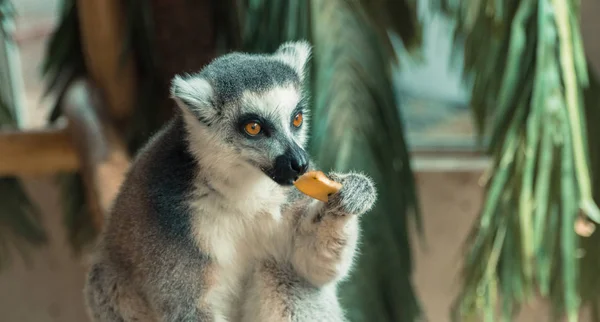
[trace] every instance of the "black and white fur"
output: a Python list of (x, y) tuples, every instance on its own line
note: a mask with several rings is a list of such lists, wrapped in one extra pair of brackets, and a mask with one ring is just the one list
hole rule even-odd
[[(328, 173), (329, 177), (343, 184), (343, 188), (326, 203), (301, 195), (290, 183), (308, 169), (314, 169), (304, 149), (307, 138), (307, 114), (302, 85), (304, 70), (312, 48), (305, 42), (291, 42), (282, 45), (275, 53), (268, 55), (233, 53), (218, 58), (197, 74), (175, 77), (171, 94), (180, 107), (180, 113), (143, 148), (134, 162), (117, 198), (93, 258), (85, 289), (86, 302), (94, 322), (139, 321), (261, 321), (346, 321), (337, 300), (336, 284), (346, 276), (351, 268), (359, 235), (358, 216), (368, 211), (376, 200), (376, 191), (370, 179), (358, 173)], [(266, 132), (251, 138), (242, 129), (247, 120), (259, 120)], [(304, 124), (298, 128), (291, 125), (297, 112), (304, 112)]]

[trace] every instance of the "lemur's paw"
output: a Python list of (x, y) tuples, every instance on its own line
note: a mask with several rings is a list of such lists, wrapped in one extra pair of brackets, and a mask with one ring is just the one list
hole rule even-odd
[(326, 207), (331, 212), (342, 215), (360, 215), (369, 211), (375, 204), (377, 197), (377, 193), (373, 181), (368, 177), (362, 174), (356, 173), (349, 173), (345, 174), (335, 173), (330, 173), (328, 176), (333, 180), (342, 184), (342, 187), (339, 192), (330, 196), (329, 201)]

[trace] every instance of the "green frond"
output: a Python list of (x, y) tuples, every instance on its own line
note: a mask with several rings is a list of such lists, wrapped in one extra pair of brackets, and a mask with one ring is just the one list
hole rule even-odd
[(412, 270), (408, 231), (411, 212), (418, 217), (416, 191), (405, 140), (402, 121), (393, 87), (391, 69), (396, 56), (387, 46), (386, 26), (371, 17), (384, 16), (387, 12), (372, 12), (368, 15), (361, 14), (362, 10), (382, 10), (382, 7), (370, 7), (366, 1), (360, 11), (345, 1), (314, 0), (313, 4), (314, 24), (315, 103), (313, 107), (311, 151), (317, 162), (323, 169), (334, 169), (340, 171), (358, 170), (369, 174), (374, 178), (380, 194), (376, 208), (361, 220), (363, 229), (361, 255), (350, 279), (339, 292), (352, 321), (415, 321), (420, 315), (420, 308), (411, 282)]
[(587, 115), (583, 105), (584, 91), (588, 86), (588, 74), (579, 29), (579, 9), (572, 0), (471, 1), (465, 2), (445, 0), (442, 7), (457, 20), (457, 38), (464, 43), (465, 72), (473, 84), (471, 106), (481, 134), (487, 132), (486, 124), (491, 123), (489, 150), (495, 160), (480, 217), (471, 234), (465, 259), (463, 292), (456, 301), (454, 320), (463, 321), (483, 315), (488, 322), (496, 318), (495, 310), (500, 304), (502, 319), (509, 320), (521, 305), (538, 295), (551, 299), (554, 317), (565, 315), (569, 321), (576, 321), (585, 287), (580, 288), (579, 281), (592, 282), (583, 274), (587, 270), (597, 268), (598, 255), (587, 253), (582, 261), (579, 257), (581, 246), (590, 241), (579, 237), (573, 228), (580, 214), (598, 222), (600, 212), (593, 201), (588, 137), (595, 141), (599, 136), (588, 136), (585, 121), (594, 116)]
[(311, 10), (309, 0), (286, 1), (266, 0), (238, 0), (239, 11), (246, 13), (241, 16), (242, 30), (242, 49), (251, 52), (272, 52), (276, 50), (280, 44), (288, 40), (311, 39)]
[(62, 13), (59, 24), (52, 34), (45, 50), (41, 73), (46, 82), (44, 97), (53, 92), (56, 97), (55, 103), (50, 113), (50, 123), (55, 121), (61, 116), (60, 106), (63, 97), (71, 82), (77, 78), (85, 75), (86, 69), (80, 39), (79, 22), (76, 4), (75, 0), (64, 0)]
[(377, 0), (356, 0), (347, 2), (349, 9), (356, 14), (362, 15), (363, 22), (369, 27), (377, 33), (384, 48), (391, 55), (395, 55), (393, 46), (387, 33), (391, 32), (397, 34), (401, 39), (405, 48), (410, 52), (420, 51), (422, 43), (422, 31), (417, 16), (417, 8), (416, 1), (412, 0), (395, 1)]
[(1, 22), (5, 19), (13, 17), (15, 12), (14, 8), (10, 0), (0, 0), (0, 22)]

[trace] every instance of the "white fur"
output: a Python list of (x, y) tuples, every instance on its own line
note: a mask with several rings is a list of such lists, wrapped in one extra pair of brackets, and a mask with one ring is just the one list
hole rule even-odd
[[(209, 296), (212, 307), (220, 314), (226, 316), (233, 316), (237, 314), (234, 308), (238, 306), (238, 296), (241, 292), (243, 278), (250, 272), (256, 259), (271, 254), (278, 254), (283, 257), (290, 250), (280, 245), (289, 245), (289, 235), (281, 234), (283, 225), (289, 225), (281, 219), (280, 207), (285, 201), (285, 188), (280, 187), (256, 168), (238, 160), (230, 149), (213, 136), (188, 112), (183, 112), (188, 129), (191, 151), (198, 161), (203, 172), (211, 174), (209, 178), (221, 178), (208, 182), (225, 198), (194, 198), (192, 206), (197, 216), (193, 225), (194, 233), (203, 250), (216, 259), (219, 266), (218, 285)], [(197, 180), (196, 195), (200, 196), (208, 192), (202, 180)]]
[(281, 45), (274, 55), (278, 59), (288, 65), (292, 67), (298, 74), (303, 81), (305, 73), (305, 68), (311, 55), (312, 48), (309, 42), (305, 41), (291, 41)]
[(213, 119), (215, 117), (216, 113), (213, 100), (214, 94), (214, 90), (208, 81), (203, 78), (197, 77), (191, 77), (184, 79), (180, 76), (175, 76), (172, 82), (171, 89), (171, 96), (175, 101), (179, 107), (186, 110), (189, 109), (193, 110), (196, 114), (204, 119), (209, 120)]

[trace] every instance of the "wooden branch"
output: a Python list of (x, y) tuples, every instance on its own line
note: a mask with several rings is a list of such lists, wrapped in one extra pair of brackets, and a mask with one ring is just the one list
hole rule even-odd
[(81, 35), (81, 41), (87, 68), (93, 80), (106, 96), (107, 107), (110, 111), (110, 117), (119, 125), (126, 124), (132, 114), (135, 102), (136, 93), (136, 77), (134, 61), (132, 55), (123, 55), (126, 34), (123, 4), (122, 0), (78, 0), (77, 4)]
[(65, 127), (57, 129), (52, 129), (36, 131), (0, 131), (0, 176), (46, 175), (61, 172), (69, 172), (76, 171), (79, 167), (79, 161), (68, 131)]
[(101, 228), (105, 217), (113, 201), (124, 178), (130, 163), (130, 159), (124, 143), (118, 135), (118, 133), (103, 109), (103, 105), (97, 90), (89, 82), (81, 80), (72, 83), (65, 96), (62, 108), (64, 114), (69, 121), (69, 127), (72, 139), (81, 163), (81, 172), (83, 181), (86, 187), (86, 201), (94, 217), (94, 223), (97, 228)]

